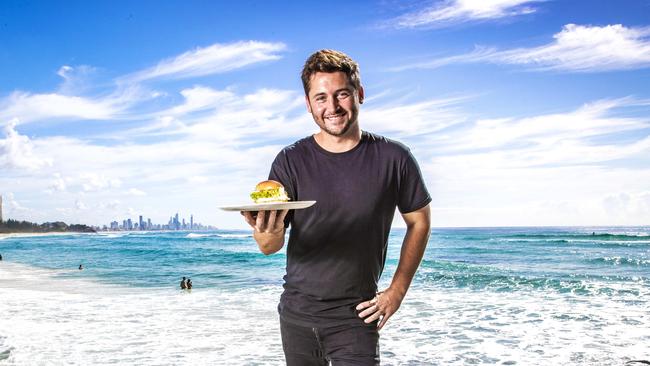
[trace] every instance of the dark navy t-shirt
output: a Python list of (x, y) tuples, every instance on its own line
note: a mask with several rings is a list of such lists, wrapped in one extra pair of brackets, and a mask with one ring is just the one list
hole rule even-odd
[(374, 296), (377, 290), (377, 283), (384, 267), (389, 232), (396, 208), (402, 213), (412, 212), (425, 206), (431, 201), (417, 163), (407, 147), (395, 141), (364, 131), (360, 142), (351, 150), (341, 153), (328, 152), (318, 145), (313, 136), (302, 139), (282, 150), (273, 162), (269, 178), (281, 182), (292, 201), (315, 200), (316, 204), (306, 209), (290, 211), (286, 223), (290, 228), (284, 289), (279, 306), (280, 315), (284, 320), (306, 326), (326, 326), (362, 322), (355, 309), (357, 304)]

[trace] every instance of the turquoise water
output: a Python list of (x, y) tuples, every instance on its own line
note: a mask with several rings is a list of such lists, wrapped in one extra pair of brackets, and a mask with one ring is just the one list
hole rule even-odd
[[(283, 364), (275, 309), (281, 288), (286, 258), (284, 250), (268, 257), (259, 252), (249, 231), (218, 231), (210, 232), (143, 232), (21, 237), (0, 239), (0, 252), (4, 259), (0, 268), (0, 310), (11, 315), (26, 329), (18, 330), (0, 320), (0, 349), (10, 364), (26, 364), (37, 353), (60, 359), (62, 364), (196, 364), (192, 355), (173, 353), (176, 337), (196, 339), (198, 333), (212, 338), (211, 343), (196, 349), (201, 364), (257, 364)], [(433, 230), (426, 253), (403, 305), (382, 334), (382, 364), (517, 364), (526, 365), (573, 364), (603, 365), (650, 358), (646, 345), (650, 344), (650, 227), (598, 227), (594, 228), (478, 228)], [(58, 336), (52, 340), (36, 330), (69, 310), (72, 303), (81, 307), (74, 310), (72, 327), (96, 327), (103, 336), (87, 335), (88, 350), (71, 348), (70, 354), (58, 354), (55, 348), (70, 341), (70, 330), (59, 324), (49, 330)], [(167, 345), (153, 357), (148, 350), (133, 350), (127, 358), (97, 359), (95, 346), (106, 342), (125, 349), (144, 342)], [(386, 288), (396, 268), (404, 229), (391, 231), (387, 263), (379, 288)], [(143, 325), (132, 325), (123, 319), (135, 305), (150, 330), (135, 341), (123, 335), (138, 332)], [(203, 315), (192, 328), (184, 328), (182, 320), (169, 335), (170, 319), (188, 309)], [(191, 295), (177, 290), (181, 276), (191, 277), (194, 285)], [(248, 319), (242, 309), (259, 313), (257, 319)], [(241, 347), (232, 346), (232, 338), (241, 337)], [(212, 334), (215, 328), (224, 330), (224, 335)], [(264, 332), (250, 332), (263, 324)], [(82, 271), (76, 270), (80, 263), (86, 268)], [(97, 313), (104, 305), (109, 311)]]
[[(627, 283), (650, 285), (650, 239), (648, 228), (635, 228), (555, 229), (523, 228), (461, 229), (434, 229), (420, 269), (413, 285), (417, 287), (465, 287), (500, 291), (549, 290), (563, 292), (570, 291), (588, 295), (624, 291)], [(6, 260), (44, 268), (57, 269), (76, 268), (81, 262), (87, 270), (60, 274), (67, 277), (87, 277), (102, 282), (135, 287), (158, 287), (175, 286), (181, 276), (191, 276), (195, 286), (230, 288), (252, 287), (266, 284), (281, 285), (286, 260), (284, 251), (267, 257), (259, 252), (250, 234), (246, 231), (218, 231), (206, 233), (174, 232), (123, 233), (94, 235), (40, 236), (24, 238), (10, 238), (0, 241), (0, 249)], [(404, 230), (392, 231), (389, 240), (389, 253), (384, 277), (389, 277), (396, 266)], [(608, 284), (623, 285), (615, 291)]]

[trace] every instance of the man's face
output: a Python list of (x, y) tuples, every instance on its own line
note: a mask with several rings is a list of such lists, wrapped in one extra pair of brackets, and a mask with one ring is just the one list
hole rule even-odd
[(357, 124), (359, 106), (363, 101), (363, 87), (358, 90), (352, 85), (345, 73), (341, 72), (334, 72), (330, 73), (318, 72), (311, 76), (309, 93), (306, 97), (307, 108), (322, 131), (333, 136), (343, 136), (349, 131), (351, 127)]

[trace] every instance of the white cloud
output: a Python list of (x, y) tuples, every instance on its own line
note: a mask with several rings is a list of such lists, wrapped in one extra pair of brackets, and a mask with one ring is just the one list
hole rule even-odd
[(601, 27), (567, 24), (561, 32), (554, 35), (555, 42), (538, 48), (518, 49), (496, 53), (496, 60), (506, 63), (513, 64), (529, 65), (543, 69), (578, 71), (599, 71), (650, 67), (650, 28), (627, 28), (620, 24)]
[(84, 202), (80, 200), (77, 199), (75, 202), (75, 206), (77, 210), (86, 210), (88, 208)]
[(14, 118), (18, 118), (23, 123), (46, 119), (64, 118), (83, 119), (107, 119), (113, 116), (120, 110), (114, 101), (110, 100), (94, 100), (82, 97), (62, 95), (53, 93), (49, 94), (33, 94), (21, 92), (15, 92), (0, 102), (0, 120), (5, 120)]
[(147, 193), (143, 191), (136, 188), (132, 188), (127, 191), (127, 192), (129, 195), (136, 196), (145, 196), (146, 194)]
[[(647, 158), (650, 154), (650, 121), (640, 109), (647, 108), (645, 102), (627, 98), (592, 102), (567, 113), (515, 118), (480, 120), (446, 132), (448, 138), (429, 142), (429, 147), (419, 149), (421, 166), (434, 197), (434, 224), (439, 225), (537, 225), (640, 225), (650, 219), (650, 210), (644, 209), (650, 175)], [(637, 117), (621, 117), (633, 109)], [(622, 196), (614, 192), (625, 192)]]
[(101, 81), (97, 80), (98, 75), (98, 69), (87, 65), (78, 65), (74, 66), (68, 65), (62, 65), (56, 73), (64, 80), (58, 89), (57, 94), (68, 95), (72, 96), (81, 94), (81, 93), (92, 90), (96, 87), (96, 84), (101, 84)]
[(416, 28), (421, 27), (436, 28), (474, 21), (480, 21), (518, 16), (535, 12), (535, 8), (529, 5), (543, 0), (446, 0), (444, 1), (439, 1), (433, 6), (400, 16), (390, 21), (389, 24), (397, 28)]
[(607, 212), (608, 216), (620, 219), (630, 217), (642, 217), (647, 218), (650, 214), (650, 191), (645, 191), (643, 192), (634, 192), (632, 193), (622, 192), (615, 194), (609, 195), (602, 200), (603, 208)]
[(174, 107), (166, 111), (161, 112), (161, 115), (185, 115), (193, 112), (212, 109), (216, 108), (223, 104), (237, 102), (237, 95), (230, 91), (224, 90), (217, 90), (202, 86), (195, 86), (191, 88), (182, 90), (180, 93), (184, 98), (184, 103)]
[(391, 71), (396, 72), (413, 69), (433, 69), (454, 64), (463, 63), (492, 62), (494, 59), (497, 52), (495, 48), (492, 48), (477, 46), (474, 51), (468, 54), (457, 55), (414, 63), (393, 67), (387, 68), (387, 71)]
[(644, 68), (650, 66), (650, 28), (628, 28), (620, 24), (603, 26), (587, 26), (571, 24), (566, 24), (561, 31), (553, 36), (554, 41), (546, 45), (530, 48), (522, 48), (500, 51), (495, 48), (477, 47), (472, 53), (436, 59), (424, 62), (395, 67), (389, 70), (398, 71), (410, 69), (433, 68), (441, 67), (449, 64), (464, 63), (489, 62), (500, 64), (522, 65), (539, 71), (550, 70), (581, 72), (595, 72)]
[(380, 103), (376, 103), (382, 106), (369, 105), (361, 111), (360, 119), (366, 129), (395, 138), (402, 138), (412, 136), (420, 136), (435, 132), (465, 121), (466, 117), (458, 109), (460, 102), (467, 98), (456, 98), (436, 99), (410, 104), (388, 105)]
[(68, 65), (65, 65), (61, 67), (60, 68), (57, 72), (57, 76), (58, 75), (63, 78), (66, 79), (69, 77), (69, 73), (74, 69), (72, 67)]
[(615, 112), (626, 107), (633, 107), (636, 103), (630, 99), (596, 101), (583, 106), (572, 112), (537, 116), (519, 119), (504, 119), (478, 120), (472, 129), (455, 138), (449, 149), (457, 151), (489, 148), (493, 149), (503, 147), (510, 148), (510, 146), (526, 144), (528, 149), (545, 148), (563, 143), (568, 143), (579, 141), (585, 141), (590, 137), (632, 130), (637, 130), (650, 127), (650, 123), (647, 119), (639, 118), (627, 118), (616, 116)]
[(5, 138), (0, 141), (0, 168), (7, 169), (13, 168), (18, 169), (35, 170), (45, 166), (52, 165), (52, 159), (39, 157), (33, 153), (33, 145), (31, 140), (26, 136), (20, 135), (16, 130), (17, 119), (13, 119), (5, 125), (4, 130)]
[[(6, 209), (9, 214), (16, 212), (23, 211), (28, 211), (28, 209), (24, 207), (16, 200), (13, 192), (7, 192), (2, 195), (3, 201), (3, 209)], [(5, 220), (9, 218), (8, 215), (4, 215), (3, 218)]]
[(48, 188), (53, 192), (62, 192), (66, 190), (66, 183), (65, 181), (59, 173), (55, 173), (52, 181)]
[[(612, 216), (603, 209), (602, 199), (616, 190), (636, 197), (650, 178), (650, 174), (631, 163), (628, 169), (609, 170), (607, 163), (615, 158), (633, 162), (649, 155), (648, 120), (642, 117), (625, 117), (628, 107), (637, 113), (648, 105), (630, 98), (596, 101), (567, 112), (536, 116), (473, 121), (461, 108), (463, 97), (399, 105), (397, 101), (387, 106), (374, 102), (364, 106), (361, 115), (362, 128), (397, 138), (411, 146), (419, 161), (434, 197), (436, 225), (473, 224), (524, 224), (533, 217), (541, 224), (590, 224), (588, 218), (605, 224)], [(245, 227), (238, 217), (219, 212), (216, 206), (242, 203), (256, 182), (266, 177), (271, 162), (282, 146), (308, 134), (315, 127), (296, 93), (278, 90), (260, 90), (247, 95), (229, 91), (232, 95), (195, 118), (180, 113), (176, 117), (188, 123), (187, 130), (164, 141), (131, 142), (104, 146), (88, 141), (59, 137), (43, 137), (32, 142), (35, 156), (49, 156), (56, 164), (29, 179), (30, 210), (47, 212), (40, 202), (59, 199), (58, 208), (79, 198), (73, 195), (82, 193), (85, 207), (99, 207), (93, 217), (84, 218), (84, 223), (101, 224), (143, 214), (157, 223), (165, 222), (176, 210), (186, 217), (192, 212), (199, 221), (226, 227)], [(35, 192), (51, 188), (53, 177), (77, 177), (63, 180), (67, 189), (56, 195), (40, 196)], [(633, 131), (634, 139), (619, 140), (605, 137)], [(117, 200), (127, 200), (132, 209), (128, 212)], [(67, 213), (72, 220), (80, 221), (74, 210)], [(396, 120), (414, 122), (414, 126), (407, 123), (394, 124)], [(418, 131), (436, 132), (422, 136)], [(222, 92), (206, 90), (207, 95)]]
[(208, 75), (230, 71), (257, 63), (276, 60), (282, 57), (278, 54), (285, 50), (286, 46), (281, 43), (271, 43), (255, 41), (242, 42), (226, 44), (216, 44), (203, 48), (198, 48), (175, 57), (162, 61), (156, 66), (125, 77), (124, 81), (135, 82), (158, 78), (171, 78), (175, 79)]
[(189, 184), (204, 184), (209, 182), (210, 181), (209, 177), (204, 176), (200, 176), (196, 175), (197, 176), (192, 176), (186, 179)]
[(112, 201), (104, 202), (99, 202), (98, 206), (100, 210), (109, 210), (113, 211), (118, 209), (121, 203), (119, 200), (110, 200)]
[[(36, 121), (60, 119), (81, 120), (94, 120), (145, 119), (149, 117), (149, 113), (129, 111), (129, 108), (140, 104), (141, 111), (145, 111), (142, 102), (164, 96), (164, 92), (148, 90), (138, 82), (156, 78), (181, 78), (227, 72), (253, 64), (282, 58), (280, 53), (286, 49), (285, 44), (249, 41), (227, 44), (217, 44), (204, 48), (198, 48), (167, 60), (162, 61), (154, 67), (119, 78), (115, 90), (108, 94), (105, 93), (95, 97), (79, 96), (91, 86), (87, 79), (97, 70), (87, 65), (76, 66), (62, 65), (56, 73), (65, 80), (57, 92), (38, 94), (16, 91), (0, 100), (0, 121), (17, 118), (22, 124)], [(218, 92), (200, 87), (182, 90), (186, 103), (168, 111), (172, 115), (179, 115), (201, 110), (218, 104), (219, 98), (228, 97), (228, 92)]]
[(101, 173), (82, 173), (80, 176), (81, 184), (83, 191), (88, 192), (121, 187), (122, 183), (120, 179), (116, 178), (112, 178), (108, 177)]
[(216, 90), (205, 87), (197, 87), (184, 91), (185, 101), (180, 105), (161, 112), (156, 118), (156, 122), (146, 126), (123, 132), (131, 137), (135, 134), (168, 135), (174, 134), (191, 135), (193, 139), (215, 142), (225, 145), (235, 146), (244, 144), (249, 145), (256, 145), (273, 139), (303, 136), (313, 129), (313, 123), (305, 110), (303, 96), (293, 91), (263, 88), (248, 94), (240, 94), (227, 90)]

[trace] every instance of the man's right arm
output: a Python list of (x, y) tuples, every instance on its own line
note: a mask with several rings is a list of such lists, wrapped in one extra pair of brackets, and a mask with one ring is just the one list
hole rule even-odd
[(245, 211), (241, 212), (247, 222), (253, 229), (253, 236), (261, 252), (266, 255), (272, 254), (280, 250), (284, 244), (285, 229), (284, 222), (288, 210), (277, 211), (258, 211), (255, 217), (250, 211)]

